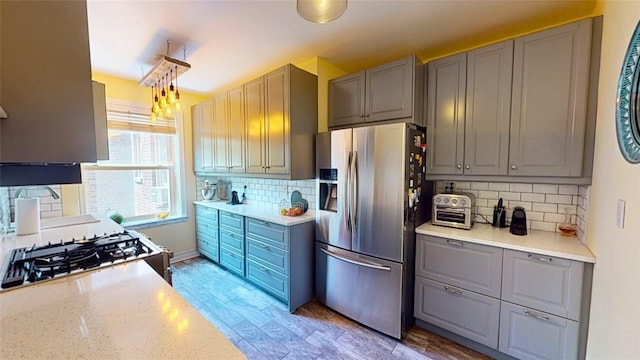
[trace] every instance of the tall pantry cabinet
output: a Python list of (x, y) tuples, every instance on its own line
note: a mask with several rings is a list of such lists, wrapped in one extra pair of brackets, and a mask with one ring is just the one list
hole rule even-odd
[[(272, 71), (254, 80), (241, 85), (213, 99), (213, 131), (209, 134), (206, 126), (196, 124), (206, 121), (200, 118), (204, 111), (199, 111), (207, 102), (195, 105), (192, 112), (194, 127), (194, 169), (197, 174), (206, 176), (223, 174), (236, 171), (244, 176), (287, 179), (309, 179), (315, 177), (315, 135), (317, 131), (317, 76), (289, 64)], [(231, 114), (231, 122), (219, 123), (218, 118), (222, 118), (222, 113)], [(213, 158), (213, 166), (208, 166), (203, 160)], [(242, 167), (230, 164), (230, 160), (237, 163), (242, 162)], [(222, 146), (225, 140), (225, 134), (234, 134), (226, 136), (227, 146)], [(207, 145), (210, 141), (214, 144), (210, 149)], [(224, 124), (229, 124), (230, 128), (224, 128)], [(236, 106), (241, 102), (242, 108)], [(226, 149), (227, 155), (222, 155)]]

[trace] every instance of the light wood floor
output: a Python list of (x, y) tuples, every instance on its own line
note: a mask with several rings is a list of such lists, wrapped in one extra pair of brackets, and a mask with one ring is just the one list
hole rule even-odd
[(204, 258), (196, 258), (173, 264), (173, 287), (228, 338), (250, 359), (431, 359), (435, 360), (448, 359), (490, 359), (481, 354), (417, 327), (412, 327), (401, 342), (358, 324), (315, 301), (310, 302), (290, 314), (284, 305), (252, 285)]

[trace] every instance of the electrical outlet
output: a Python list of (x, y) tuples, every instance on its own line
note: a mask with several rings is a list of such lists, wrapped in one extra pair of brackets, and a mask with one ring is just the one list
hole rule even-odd
[(626, 201), (621, 199), (618, 199), (617, 203), (616, 220), (616, 224), (619, 228), (623, 229), (624, 227), (625, 209)]

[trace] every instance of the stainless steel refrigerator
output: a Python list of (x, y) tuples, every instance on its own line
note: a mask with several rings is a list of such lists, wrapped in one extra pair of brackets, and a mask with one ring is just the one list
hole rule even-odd
[(321, 303), (369, 327), (396, 338), (401, 338), (406, 327), (413, 323), (415, 227), (429, 220), (433, 187), (433, 183), (425, 181), (425, 131), (415, 126), (402, 123), (331, 131), (317, 135), (318, 209), (316, 223), (316, 297)]

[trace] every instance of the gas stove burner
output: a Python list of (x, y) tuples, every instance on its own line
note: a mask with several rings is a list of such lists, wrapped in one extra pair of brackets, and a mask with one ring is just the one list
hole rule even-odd
[(106, 234), (99, 236), (95, 235), (89, 238), (76, 239), (66, 242), (62, 240), (58, 243), (13, 249), (3, 275), (1, 287), (6, 288), (48, 279), (90, 269), (147, 256), (160, 251), (147, 244), (135, 233), (124, 231), (120, 233)]

